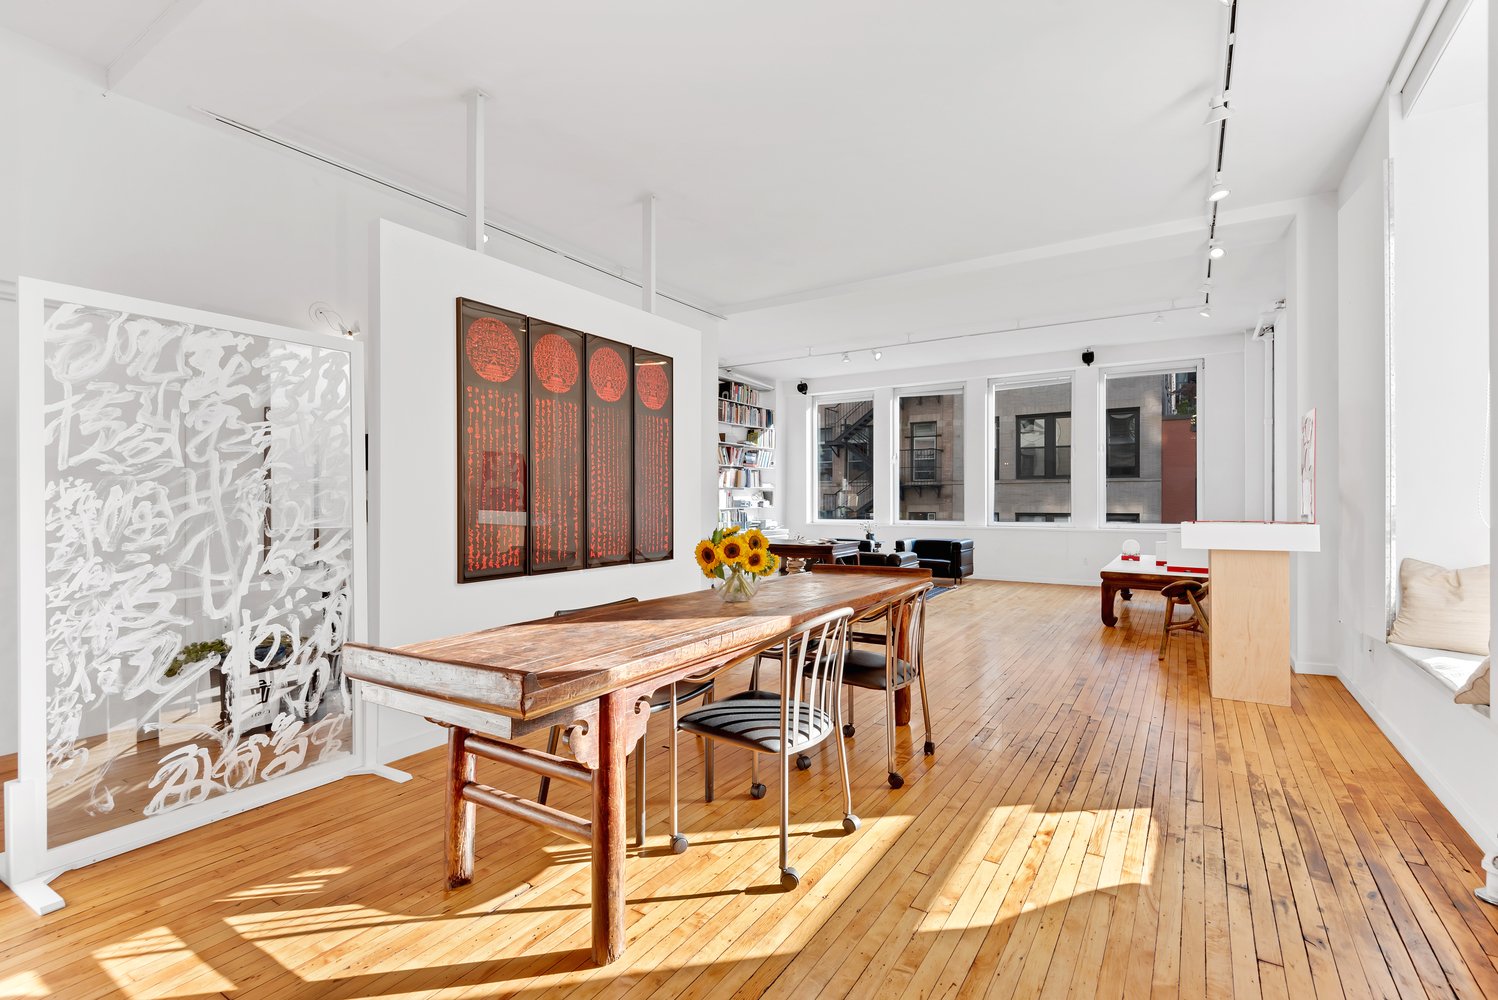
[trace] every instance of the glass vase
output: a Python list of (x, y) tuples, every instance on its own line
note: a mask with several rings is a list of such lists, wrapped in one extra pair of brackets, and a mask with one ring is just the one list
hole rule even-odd
[(725, 603), (741, 603), (750, 601), (756, 594), (759, 584), (759, 576), (739, 569), (728, 569), (724, 578), (717, 587), (718, 594)]

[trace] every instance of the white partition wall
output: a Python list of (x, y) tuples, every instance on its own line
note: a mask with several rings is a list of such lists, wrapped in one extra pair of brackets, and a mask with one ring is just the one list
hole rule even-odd
[(36, 910), (62, 905), (44, 885), (53, 875), (342, 776), (363, 757), (355, 742), (356, 706), (340, 665), (342, 644), (364, 628), (365, 509), (362, 362), (360, 345), (341, 337), (310, 333), (127, 297), (22, 279), (18, 346), (18, 671), (19, 779), (6, 787), (6, 879)]

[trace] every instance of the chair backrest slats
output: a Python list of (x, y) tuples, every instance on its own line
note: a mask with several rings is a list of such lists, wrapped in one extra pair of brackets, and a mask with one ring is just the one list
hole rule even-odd
[(781, 724), (783, 745), (794, 751), (814, 730), (818, 712), (830, 717), (834, 714), (845, 659), (848, 627), (852, 614), (851, 608), (842, 608), (814, 619), (786, 636), (787, 648), (796, 647), (796, 655), (783, 657), (781, 684)]

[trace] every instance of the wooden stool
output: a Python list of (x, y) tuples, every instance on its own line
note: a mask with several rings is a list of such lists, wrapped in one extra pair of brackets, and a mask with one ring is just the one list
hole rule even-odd
[[(1210, 642), (1208, 617), (1201, 604), (1208, 596), (1208, 586), (1194, 581), (1184, 580), (1169, 584), (1160, 590), (1166, 600), (1164, 624), (1159, 659), (1165, 658), (1171, 633), (1175, 631), (1192, 631), (1200, 633)], [(1176, 604), (1189, 604), (1193, 613), (1189, 619), (1178, 621), (1173, 620)]]

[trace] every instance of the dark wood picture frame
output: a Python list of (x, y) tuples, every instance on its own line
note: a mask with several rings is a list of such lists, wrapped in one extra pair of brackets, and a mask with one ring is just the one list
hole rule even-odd
[(586, 482), (585, 451), (585, 334), (568, 328), (533, 318), (529, 319), (529, 405), (529, 506), (527, 545), (529, 573), (540, 574), (585, 568)]
[(632, 561), (638, 563), (665, 561), (674, 558), (674, 363), (672, 358), (636, 347), (634, 354), (634, 539)]
[(528, 319), (523, 315), (461, 297), (456, 302), (457, 552), (458, 583), (523, 575), (529, 571), (530, 452), (528, 377), (529, 359)]
[(586, 339), (587, 377), (584, 444), (587, 485), (587, 564), (589, 568), (630, 563), (634, 547), (634, 350), (626, 344), (589, 334)]

